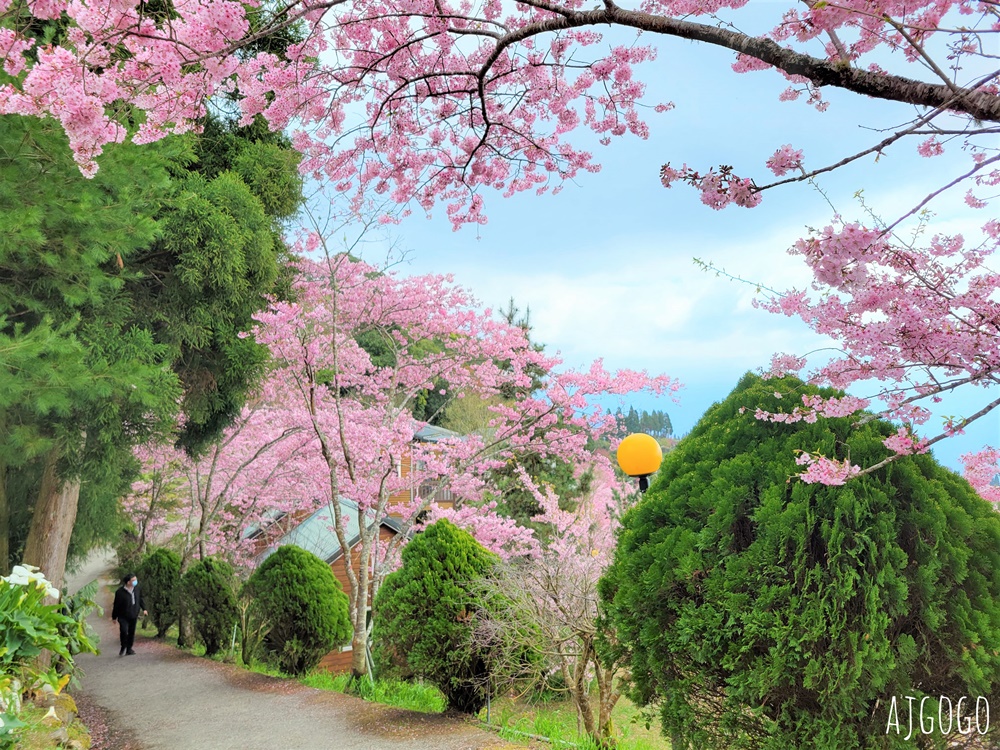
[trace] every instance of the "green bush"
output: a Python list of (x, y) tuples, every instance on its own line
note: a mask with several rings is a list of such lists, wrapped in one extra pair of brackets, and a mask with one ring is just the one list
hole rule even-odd
[(171, 625), (177, 621), (177, 597), (180, 586), (180, 557), (176, 552), (163, 548), (156, 548), (144, 557), (137, 570), (137, 574), (142, 584), (143, 598), (157, 631), (156, 636), (163, 637)]
[(216, 558), (208, 557), (193, 565), (181, 578), (181, 593), (197, 637), (204, 644), (207, 656), (212, 656), (221, 651), (231, 638), (233, 627), (237, 619), (237, 609), (234, 572), (229, 564)]
[[(599, 587), (618, 646), (630, 665), (632, 700), (659, 707), (663, 728), (676, 748), (741, 748), (838, 750), (942, 746), (952, 738), (935, 733), (907, 743), (907, 696), (930, 696), (936, 721), (939, 696), (1000, 698), (1000, 516), (963, 481), (928, 455), (906, 457), (839, 487), (805, 484), (792, 476), (800, 472), (795, 451), (819, 452), (863, 466), (874, 465), (889, 454), (882, 441), (896, 430), (880, 419), (858, 426), (856, 418), (822, 419), (813, 424), (763, 422), (754, 417), (755, 410), (789, 411), (801, 394), (837, 395), (833, 390), (819, 391), (793, 378), (766, 381), (748, 374), (726, 400), (713, 406), (667, 458), (647, 496), (625, 515), (615, 559)], [(888, 727), (893, 697), (903, 710), (901, 734)]]
[(386, 577), (374, 603), (375, 621), (374, 633), (377, 663), (394, 667), (402, 677), (417, 676), (436, 686), (444, 695), (450, 708), (471, 714), (477, 713), (486, 703), (489, 687), (489, 661), (484, 652), (472, 645), (472, 625), (478, 606), (475, 594), (476, 582), (490, 570), (498, 558), (476, 542), (470, 534), (443, 519), (433, 524), (407, 544), (402, 553), (402, 568)]
[(267, 631), (263, 641), (265, 659), (286, 673), (296, 675), (303, 674), (316, 666), (325, 654), (349, 640), (352, 632), (348, 612), (348, 599), (329, 566), (315, 555), (296, 546), (288, 545), (279, 548), (256, 569), (246, 584), (247, 594), (253, 598), (266, 625)]
[[(45, 685), (58, 692), (70, 681), (74, 669), (74, 656), (82, 652), (97, 653), (96, 644), (89, 636), (85, 621), (64, 613), (62, 604), (48, 604), (45, 599), (59, 594), (34, 566), (15, 565), (9, 576), (0, 579), (0, 750), (18, 747), (18, 735), (25, 725), (18, 717), (22, 707), (22, 693), (29, 689), (36, 690)], [(38, 658), (47, 650), (62, 666), (62, 671)], [(73, 614), (83, 616), (79, 610)]]
[[(67, 617), (58, 626), (58, 630), (65, 643), (71, 658), (81, 653), (96, 653), (96, 646), (100, 639), (88, 620), (91, 613), (103, 614), (103, 609), (96, 601), (100, 587), (99, 579), (95, 579), (81, 588), (71, 595), (64, 592), (60, 599), (59, 606), (60, 613)], [(74, 666), (72, 661), (57, 655), (53, 657), (53, 663), (60, 674), (73, 674)]]

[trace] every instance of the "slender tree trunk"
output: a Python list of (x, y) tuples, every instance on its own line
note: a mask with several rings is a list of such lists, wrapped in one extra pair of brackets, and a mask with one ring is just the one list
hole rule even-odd
[(620, 694), (614, 685), (615, 668), (605, 668), (600, 664), (600, 660), (595, 657), (594, 662), (599, 694), (598, 739), (600, 744), (604, 747), (615, 747), (617, 740), (611, 714), (619, 698)]
[[(368, 608), (370, 579), (369, 574), (369, 562), (371, 551), (371, 544), (368, 540), (367, 534), (363, 532), (359, 553), (358, 585), (357, 589), (354, 616), (352, 642), (352, 662), (351, 669), (352, 681), (365, 677), (368, 673), (367, 651), (368, 641), (367, 612)], [(349, 564), (352, 556), (349, 552), (345, 557)], [(374, 532), (378, 534), (378, 526)]]
[(61, 451), (53, 447), (45, 457), (42, 478), (23, 557), (25, 562), (38, 567), (57, 590), (62, 588), (70, 539), (75, 524), (80, 490), (80, 478), (64, 479), (59, 476), (58, 467)]
[(10, 512), (6, 486), (7, 476), (6, 464), (0, 459), (0, 577), (10, 574), (11, 564), (9, 557), (10, 519)]
[(594, 722), (593, 712), (587, 688), (587, 669), (589, 665), (591, 656), (591, 648), (589, 643), (585, 643), (582, 652), (579, 656), (574, 669), (572, 690), (578, 713), (583, 722), (585, 732), (590, 736), (597, 739), (597, 729)]

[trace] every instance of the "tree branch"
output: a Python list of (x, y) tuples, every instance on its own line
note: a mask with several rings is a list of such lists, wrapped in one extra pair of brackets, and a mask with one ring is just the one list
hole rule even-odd
[(802, 76), (817, 86), (832, 86), (876, 98), (935, 108), (945, 106), (979, 120), (1000, 122), (1000, 97), (984, 92), (958, 87), (958, 95), (949, 85), (928, 83), (901, 76), (856, 69), (841, 61), (833, 62), (797, 52), (781, 46), (769, 39), (751, 36), (713, 26), (624, 9), (612, 4), (606, 4), (605, 8), (568, 14), (527, 25), (513, 33), (504, 36), (480, 68), (479, 75), (482, 80), (506, 48), (526, 39), (542, 34), (589, 26), (612, 24), (727, 48), (774, 66), (789, 75)]

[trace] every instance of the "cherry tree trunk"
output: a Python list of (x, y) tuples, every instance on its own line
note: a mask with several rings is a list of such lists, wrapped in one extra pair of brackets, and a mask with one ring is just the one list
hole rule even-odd
[[(355, 599), (355, 605), (353, 613), (352, 657), (351, 673), (353, 681), (361, 678), (369, 674), (367, 657), (368, 639), (368, 617), (369, 587), (370, 583), (367, 574), (368, 554), (362, 548), (360, 558), (360, 572)], [(353, 555), (344, 555), (345, 561), (349, 561)]]
[(591, 655), (590, 644), (586, 643), (582, 652), (578, 657), (573, 674), (572, 693), (579, 717), (583, 723), (584, 730), (591, 738), (598, 739), (597, 729), (594, 720), (593, 712), (588, 691), (587, 668), (589, 664)]
[(611, 668), (605, 668), (600, 664), (600, 660), (595, 656), (594, 663), (599, 692), (598, 743), (603, 747), (614, 747), (616, 743), (615, 731), (612, 718), (612, 712), (620, 696), (614, 685), (614, 676), (615, 670)]
[(194, 631), (188, 607), (186, 594), (180, 582), (190, 566), (190, 548), (185, 548), (179, 570), (179, 594), (177, 598), (177, 616), (178, 632), (177, 645), (182, 648), (190, 646), (195, 643)]
[(368, 675), (367, 654), (367, 636), (366, 629), (362, 626), (360, 630), (355, 622), (354, 634), (352, 637), (352, 659), (351, 670), (352, 680), (360, 679)]
[(65, 479), (59, 476), (58, 469), (60, 450), (53, 447), (45, 457), (41, 483), (23, 556), (24, 562), (38, 567), (57, 590), (62, 588), (70, 539), (76, 520), (81, 481), (77, 478)]

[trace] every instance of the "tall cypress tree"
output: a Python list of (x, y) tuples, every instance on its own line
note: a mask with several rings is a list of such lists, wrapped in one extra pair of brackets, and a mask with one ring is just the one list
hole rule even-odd
[[(80, 477), (90, 469), (101, 472), (110, 462), (104, 451), (121, 440), (132, 441), (165, 427), (179, 393), (175, 378), (163, 369), (165, 350), (145, 331), (132, 327), (117, 300), (124, 289), (118, 262), (154, 240), (160, 228), (155, 215), (172, 190), (168, 166), (191, 157), (183, 143), (162, 144), (144, 153), (122, 145), (107, 149), (108, 173), (86, 181), (66, 154), (65, 136), (52, 124), (5, 115), (0, 121), (0, 346), (4, 353), (0, 370), (0, 424), (6, 437), (0, 450), (0, 569), (9, 567), (10, 507), (15, 504), (32, 508), (33, 528), (28, 537), (51, 580), (60, 581), (79, 496), (79, 485), (67, 487), (64, 477)], [(19, 481), (8, 481), (10, 472), (25, 472)], [(23, 494), (11, 497), (8, 488), (16, 488)]]
[[(903, 732), (888, 731), (893, 701), (929, 696), (936, 718), (939, 697), (985, 696), (995, 706), (1000, 686), (1000, 517), (971, 487), (928, 455), (907, 456), (841, 486), (810, 485), (797, 480), (796, 450), (812, 452), (871, 466), (889, 453), (882, 441), (896, 432), (892, 425), (876, 419), (859, 426), (850, 418), (791, 423), (764, 422), (754, 417), (757, 407), (779, 413), (789, 402), (775, 393), (823, 393), (791, 377), (771, 382), (747, 374), (729, 397), (712, 408), (668, 456), (646, 497), (625, 515), (614, 560), (600, 587), (617, 648), (630, 664), (632, 699), (659, 708), (663, 726), (675, 748), (814, 748), (818, 750), (911, 747), (903, 717)], [(937, 732), (920, 736), (921, 747), (941, 747), (951, 740)]]
[(135, 444), (167, 430), (182, 407), (185, 429), (176, 439), (192, 451), (234, 419), (263, 369), (266, 353), (251, 338), (241, 336), (269, 296), (286, 293), (292, 267), (281, 237), (282, 224), (302, 201), (296, 156), (281, 139), (258, 127), (247, 132), (209, 120), (205, 136), (176, 138), (142, 149), (125, 145), (110, 148), (94, 181), (84, 180), (69, 158), (63, 136), (39, 122), (3, 116), (0, 127), (0, 276), (5, 282), (0, 293), (0, 345), (7, 349), (0, 375), (0, 421), (9, 436), (0, 453), (0, 570), (9, 566), (9, 551), (45, 568), (51, 580), (60, 580), (72, 532), (74, 548), (80, 552), (114, 532), (116, 503), (136, 470), (130, 451)]

